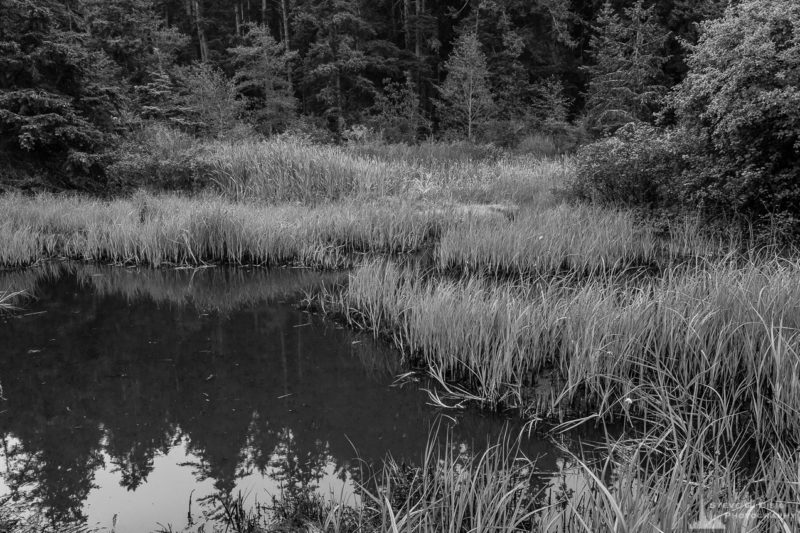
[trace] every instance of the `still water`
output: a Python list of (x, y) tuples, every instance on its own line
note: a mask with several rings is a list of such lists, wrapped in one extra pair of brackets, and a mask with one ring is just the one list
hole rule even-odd
[[(33, 296), (19, 312), (0, 318), (0, 499), (9, 497), (55, 524), (77, 523), (110, 528), (113, 524), (117, 533), (151, 531), (167, 524), (180, 531), (209, 496), (243, 495), (250, 501), (267, 502), (287, 491), (314, 491), (356, 501), (355, 484), (362, 480), (364, 465), (377, 464), (388, 454), (413, 465), (421, 457), (432, 425), (448, 425), (456, 442), (466, 449), (478, 449), (507, 427), (520, 429), (520, 421), (472, 410), (443, 412), (429, 405), (425, 380), (392, 386), (396, 376), (404, 371), (398, 353), (384, 345), (297, 309), (300, 291), (338, 282), (337, 277), (298, 270), (273, 271), (218, 268), (195, 270), (156, 270), (90, 266), (65, 263), (0, 274), (0, 289), (27, 289)], [(561, 459), (551, 441), (531, 439), (525, 445), (527, 454), (538, 456), (542, 471), (555, 471)]]

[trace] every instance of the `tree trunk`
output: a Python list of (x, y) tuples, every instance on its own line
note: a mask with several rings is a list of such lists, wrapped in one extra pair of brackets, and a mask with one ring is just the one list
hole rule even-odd
[(235, 27), (235, 32), (237, 36), (241, 36), (241, 18), (240, 8), (239, 4), (234, 4)]
[(419, 5), (425, 0), (415, 0), (416, 13), (415, 28), (414, 27), (415, 35), (415, 55), (418, 63), (418, 65), (421, 57), (421, 35), (420, 24), (421, 12), (424, 6)]
[(403, 9), (404, 32), (405, 42), (405, 47), (407, 51), (411, 48), (410, 44), (411, 40), (410, 17), (410, 8), (409, 4), (410, 0), (404, 0)]
[[(284, 46), (287, 53), (291, 51), (290, 42), (289, 16), (288, 13), (288, 0), (281, 0), (281, 6), (284, 35)], [(287, 80), (290, 87), (292, 87), (292, 75), (290, 63), (287, 60)]]
[(266, 26), (267, 24), (267, 0), (262, 0), (261, 3), (261, 24)]
[(198, 36), (200, 56), (201, 62), (207, 62), (209, 54), (208, 45), (203, 26), (202, 9), (202, 0), (192, 0), (193, 4), (193, 9), (195, 20), (196, 29)]

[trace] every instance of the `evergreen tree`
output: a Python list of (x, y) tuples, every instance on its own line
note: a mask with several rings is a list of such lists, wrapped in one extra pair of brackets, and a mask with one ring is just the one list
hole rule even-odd
[(534, 97), (532, 107), (532, 113), (538, 126), (546, 130), (552, 131), (563, 127), (567, 124), (569, 107), (570, 103), (565, 93), (564, 86), (560, 79), (553, 77), (549, 77), (534, 84), (532, 90)]
[(662, 67), (667, 59), (662, 52), (667, 33), (655, 22), (653, 7), (645, 8), (642, 0), (638, 0), (632, 7), (625, 9), (625, 21), (620, 17), (608, 0), (603, 6), (598, 17), (594, 35), (591, 40), (590, 52), (595, 64), (585, 68), (590, 78), (586, 99), (586, 111), (589, 127), (598, 133), (610, 133), (628, 122), (652, 120), (653, 113), (666, 90), (662, 82), (663, 76)]
[(375, 93), (374, 83), (367, 74), (369, 70), (382, 79), (389, 68), (387, 58), (397, 55), (397, 50), (391, 43), (375, 39), (374, 23), (366, 19), (359, 0), (325, 0), (306, 4), (298, 16), (297, 23), (302, 29), (300, 35), (305, 36), (309, 44), (305, 50), (303, 66), (303, 92), (326, 118), (332, 130), (341, 132), (348, 120), (359, 120), (361, 110), (367, 108)]
[(458, 39), (451, 55), (445, 64), (447, 75), (444, 83), (439, 87), (442, 100), (439, 105), (446, 123), (450, 123), (465, 132), (469, 140), (473, 140), (478, 127), (490, 117), (494, 111), (495, 107), (489, 80), (489, 71), (485, 56), (481, 49), (476, 33), (465, 33)]
[(113, 141), (121, 93), (113, 84), (114, 66), (103, 52), (88, 50), (73, 20), (73, 14), (58, 1), (3, 0), (0, 4), (0, 155), (20, 161), (49, 164), (51, 181), (57, 173), (63, 177), (62, 184), (87, 183), (77, 176), (97, 175), (102, 171), (98, 154)]
[(383, 92), (376, 95), (374, 109), (376, 113), (373, 121), (375, 128), (381, 132), (384, 139), (390, 142), (415, 142), (420, 135), (424, 135), (430, 131), (430, 122), (424, 114), (413, 78), (411, 73), (407, 71), (405, 83), (397, 82), (385, 78)]
[(139, 84), (148, 73), (166, 64), (171, 64), (179, 51), (188, 44), (189, 39), (174, 28), (167, 28), (154, 10), (154, 0), (83, 0), (85, 5), (87, 33), (94, 48), (101, 49), (119, 65), (124, 79)]
[(237, 91), (244, 96), (255, 123), (271, 133), (275, 130), (286, 126), (295, 114), (297, 105), (288, 76), (288, 63), (297, 54), (287, 51), (285, 46), (276, 42), (271, 35), (268, 28), (261, 25), (250, 24), (245, 26), (245, 44), (229, 49), (236, 71), (233, 79)]

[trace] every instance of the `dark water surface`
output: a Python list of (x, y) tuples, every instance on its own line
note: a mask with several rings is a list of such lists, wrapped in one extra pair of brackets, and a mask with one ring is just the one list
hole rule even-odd
[[(169, 523), (177, 531), (187, 525), (190, 493), (196, 510), (205, 497), (244, 494), (250, 500), (265, 502), (284, 491), (314, 490), (355, 500), (354, 483), (361, 479), (363, 463), (377, 463), (388, 454), (414, 464), (422, 456), (431, 426), (442, 420), (466, 449), (478, 448), (508, 425), (518, 430), (520, 422), (471, 410), (446, 413), (453, 422), (429, 404), (424, 381), (391, 387), (396, 375), (403, 372), (398, 353), (368, 338), (296, 309), (299, 291), (335, 281), (335, 277), (298, 270), (267, 271), (219, 268), (199, 270), (154, 270), (53, 263), (22, 272), (0, 274), (0, 289), (27, 289), (35, 295), (18, 314), (0, 317), (0, 497), (11, 496), (55, 523), (75, 522), (109, 527), (116, 522), (116, 533), (150, 531)], [(528, 454), (539, 455), (542, 470), (556, 470), (560, 458), (550, 441), (531, 439), (525, 446)]]

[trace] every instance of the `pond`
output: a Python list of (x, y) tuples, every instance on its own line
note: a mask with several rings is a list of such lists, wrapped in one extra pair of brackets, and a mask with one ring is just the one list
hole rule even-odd
[[(11, 497), (31, 512), (45, 514), (51, 524), (85, 524), (113, 529), (118, 533), (149, 531), (168, 526), (180, 531), (210, 496), (242, 495), (249, 501), (269, 502), (271, 496), (302, 489), (355, 501), (364, 466), (379, 463), (387, 454), (413, 465), (421, 457), (433, 425), (448, 426), (455, 442), (465, 449), (478, 449), (505, 429), (520, 430), (521, 420), (474, 410), (443, 411), (430, 404), (425, 379), (396, 384), (395, 377), (404, 372), (399, 353), (384, 344), (297, 309), (301, 291), (339, 281), (339, 275), (287, 269), (277, 270), (214, 268), (196, 270), (156, 270), (57, 263), (0, 275), (0, 288), (29, 290), (33, 295), (21, 311), (0, 317), (0, 499)], [(549, 439), (529, 438), (524, 445), (526, 453), (538, 457), (543, 472), (557, 471), (561, 454)]]

